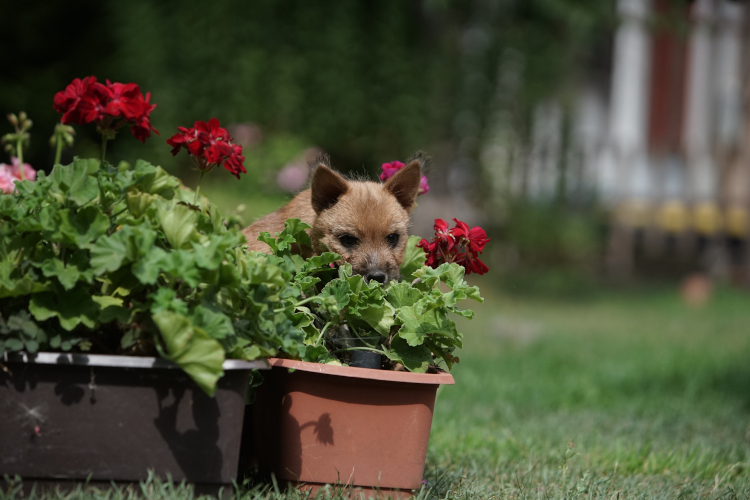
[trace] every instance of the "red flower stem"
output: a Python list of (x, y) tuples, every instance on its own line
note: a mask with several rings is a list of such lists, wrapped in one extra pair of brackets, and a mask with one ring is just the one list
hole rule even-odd
[(200, 190), (200, 186), (202, 179), (206, 172), (205, 171), (201, 171), (201, 172), (198, 183), (196, 188), (194, 200), (193, 205), (197, 205)]

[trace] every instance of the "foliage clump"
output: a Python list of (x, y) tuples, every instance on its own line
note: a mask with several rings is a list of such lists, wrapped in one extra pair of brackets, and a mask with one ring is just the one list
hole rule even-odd
[(465, 268), (455, 263), (445, 263), (433, 268), (425, 266), (426, 254), (417, 245), (418, 237), (410, 237), (401, 271), (403, 279), (383, 285), (373, 280), (367, 282), (362, 276), (353, 274), (351, 264), (341, 263), (339, 255), (328, 252), (306, 260), (292, 253), (292, 245), (310, 245), (306, 231), (310, 226), (296, 219), (286, 221), (285, 229), (274, 238), (267, 232), (259, 237), (271, 247), (273, 254), (268, 261), (294, 276), (289, 285), (293, 291), (283, 303), (288, 316), (299, 315), (301, 328), (305, 331), (305, 348), (286, 355), (309, 361), (333, 363), (347, 362), (354, 350), (365, 350), (382, 353), (393, 367), (400, 365), (409, 371), (425, 373), (443, 362), (449, 370), (459, 359), (453, 355), (454, 350), (462, 347), (462, 336), (450, 318), (451, 313), (472, 319), (474, 311), (458, 309), (458, 303), (466, 299), (482, 302), (478, 287), (467, 284), (463, 279)]
[(288, 311), (280, 305), (292, 291), (288, 285), (291, 275), (273, 263), (268, 256), (248, 253), (237, 221), (223, 219), (217, 208), (207, 203), (202, 210), (185, 202), (192, 195), (162, 169), (139, 159), (133, 168), (123, 162), (117, 167), (93, 159), (76, 159), (70, 166), (56, 165), (49, 175), (39, 172), (36, 181), (16, 182), (16, 192), (0, 196), (0, 351), (74, 350), (111, 354), (160, 355), (177, 363), (206, 391), (213, 394), (225, 358), (252, 359), (274, 355), (280, 350), (296, 356), (305, 338), (294, 316), (286, 317)]

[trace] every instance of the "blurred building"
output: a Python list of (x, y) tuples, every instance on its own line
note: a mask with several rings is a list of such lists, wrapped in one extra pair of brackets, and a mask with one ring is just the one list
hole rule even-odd
[(727, 0), (698, 0), (676, 11), (668, 0), (620, 0), (617, 6), (621, 21), (616, 33), (606, 135), (600, 158), (597, 190), (601, 202), (615, 210), (615, 224), (608, 254), (610, 267), (616, 272), (628, 272), (633, 263), (639, 243), (647, 257), (660, 258), (672, 241), (676, 256), (700, 259), (705, 270), (721, 272), (731, 263), (740, 264), (745, 260), (736, 247), (748, 234), (750, 198), (750, 162), (743, 139), (743, 89), (745, 78), (742, 60), (749, 48), (744, 40), (745, 5)]
[[(608, 78), (582, 78), (577, 85), (575, 103), (566, 107), (560, 98), (538, 102), (530, 119), (528, 139), (521, 142), (501, 120), (484, 154), (486, 168), (491, 178), (507, 180), (506, 191), (511, 197), (540, 202), (563, 196), (567, 202), (602, 207), (611, 215), (610, 235), (606, 255), (607, 266), (612, 273), (628, 274), (638, 262), (679, 259), (705, 270), (725, 273), (730, 267), (744, 265), (750, 222), (750, 118), (746, 101), (750, 97), (748, 8), (743, 3), (726, 0), (697, 0), (687, 3), (664, 0), (617, 0), (617, 23), (612, 39)], [(513, 65), (505, 65), (497, 87), (515, 70)]]

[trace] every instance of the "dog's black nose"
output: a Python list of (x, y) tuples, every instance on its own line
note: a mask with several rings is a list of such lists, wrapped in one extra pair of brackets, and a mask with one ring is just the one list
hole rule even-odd
[(368, 281), (373, 280), (378, 282), (382, 284), (384, 283), (386, 278), (386, 274), (382, 272), (378, 271), (377, 271), (367, 275), (367, 279)]

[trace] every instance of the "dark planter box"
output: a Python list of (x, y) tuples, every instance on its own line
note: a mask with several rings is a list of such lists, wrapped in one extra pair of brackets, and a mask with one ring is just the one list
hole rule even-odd
[(226, 360), (224, 364), (225, 375), (220, 379), (215, 397), (209, 397), (175, 364), (159, 358), (49, 353), (40, 353), (35, 356), (12, 356), (3, 361), (8, 370), (0, 374), (0, 474), (19, 475), (28, 483), (40, 483), (80, 481), (131, 483), (146, 479), (150, 468), (159, 477), (205, 485), (229, 485), (236, 478), (246, 392), (252, 369), (268, 369), (267, 361)]
[(442, 384), (454, 384), (454, 378), (448, 373), (426, 374), (336, 366), (281, 359), (270, 359), (271, 371), (263, 374), (264, 382), (256, 391), (256, 399), (253, 405), (253, 447), (244, 445), (243, 450), (253, 449), (261, 475), (273, 475), (280, 481), (315, 491), (325, 484), (338, 484), (352, 489), (353, 495), (405, 497), (421, 487), (437, 387)]

